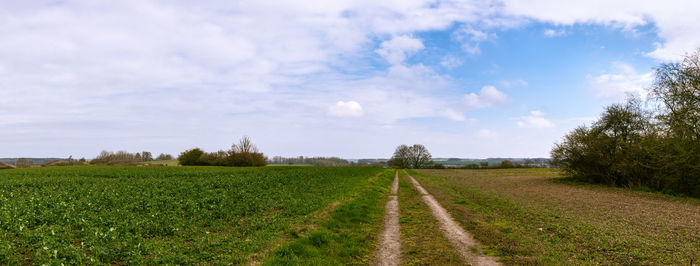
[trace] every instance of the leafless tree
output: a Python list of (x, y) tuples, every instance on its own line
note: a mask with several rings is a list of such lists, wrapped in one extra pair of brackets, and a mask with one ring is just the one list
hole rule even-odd
[(236, 153), (258, 153), (258, 151), (257, 147), (253, 144), (251, 140), (248, 136), (244, 136), (244, 137), (240, 139), (238, 144), (236, 145), (237, 144), (232, 145), (232, 151)]

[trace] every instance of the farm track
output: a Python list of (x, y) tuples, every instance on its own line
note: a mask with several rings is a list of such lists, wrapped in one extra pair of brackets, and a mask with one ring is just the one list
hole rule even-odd
[(377, 265), (390, 266), (399, 265), (400, 261), (401, 246), (400, 243), (400, 230), (399, 219), (398, 186), (399, 186), (398, 171), (397, 170), (391, 189), (391, 194), (385, 207), (384, 226), (384, 230), (381, 235), (379, 246), (377, 261)]
[(443, 233), (461, 257), (468, 263), (472, 265), (501, 265), (497, 262), (497, 258), (485, 255), (481, 250), (480, 245), (473, 237), (454, 221), (450, 214), (436, 201), (434, 197), (427, 192), (412, 176), (408, 175), (407, 176), (418, 192), (422, 195), (422, 199), (430, 209), (435, 219), (439, 221)]

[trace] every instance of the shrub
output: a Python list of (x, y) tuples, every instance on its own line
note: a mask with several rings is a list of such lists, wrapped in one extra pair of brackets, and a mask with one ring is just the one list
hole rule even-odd
[(257, 147), (251, 143), (250, 138), (244, 137), (238, 145), (232, 145), (232, 148), (228, 151), (221, 150), (217, 152), (207, 153), (198, 148), (191, 149), (181, 153), (178, 158), (180, 165), (199, 165), (222, 166), (266, 166), (267, 158), (261, 153), (257, 152)]
[(552, 162), (573, 177), (585, 181), (624, 187), (650, 188), (659, 191), (671, 191), (700, 198), (700, 50), (684, 59), (682, 63), (665, 64), (657, 69), (654, 85), (649, 89), (650, 101), (657, 108), (653, 110), (644, 110), (639, 99), (632, 97), (624, 104), (616, 104), (606, 107), (600, 119), (590, 127), (580, 127), (566, 135), (561, 143), (556, 144), (551, 152)]
[(206, 157), (205, 152), (198, 148), (194, 148), (183, 152), (179, 155), (178, 160), (180, 165), (204, 165), (202, 159), (206, 159)]

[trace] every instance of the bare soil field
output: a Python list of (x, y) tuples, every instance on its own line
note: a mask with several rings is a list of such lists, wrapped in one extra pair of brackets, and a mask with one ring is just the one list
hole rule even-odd
[(688, 264), (700, 261), (700, 199), (675, 197), (662, 194), (576, 183), (562, 179), (558, 171), (550, 169), (513, 169), (509, 170), (419, 170), (410, 172), (450, 213), (454, 218), (482, 244), (486, 254), (501, 257), (501, 261), (508, 264), (535, 263), (594, 264), (602, 263), (629, 264)]

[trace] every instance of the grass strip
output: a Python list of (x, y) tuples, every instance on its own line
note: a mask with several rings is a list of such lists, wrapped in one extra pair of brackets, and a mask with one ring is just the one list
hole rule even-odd
[(367, 185), (358, 191), (351, 201), (342, 204), (330, 213), (330, 219), (322, 223), (318, 230), (291, 242), (283, 245), (275, 250), (266, 258), (265, 265), (336, 265), (359, 264), (370, 264), (374, 259), (373, 254), (376, 249), (377, 237), (382, 225), (383, 215), (383, 207), (387, 200), (387, 197), (394, 174), (394, 170), (385, 170), (382, 175), (375, 179), (370, 179)]

